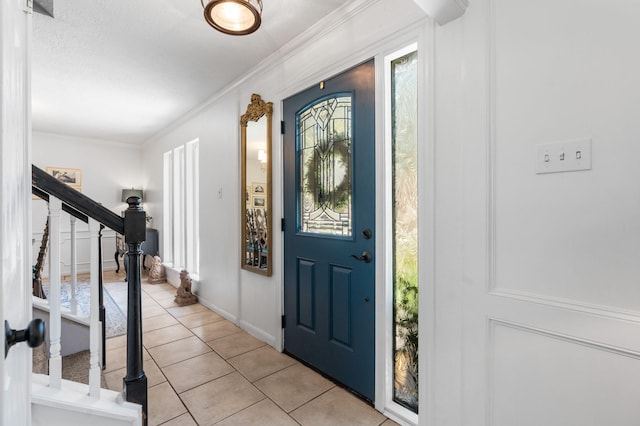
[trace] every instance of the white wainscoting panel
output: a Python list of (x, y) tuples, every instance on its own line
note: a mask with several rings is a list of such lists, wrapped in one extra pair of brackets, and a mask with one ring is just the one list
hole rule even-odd
[(490, 424), (496, 426), (562, 426), (601, 426), (605, 425), (628, 426), (638, 426), (640, 417), (640, 354), (572, 337), (491, 320), (491, 342), (489, 347), (492, 352), (489, 381), (492, 393), (491, 420)]

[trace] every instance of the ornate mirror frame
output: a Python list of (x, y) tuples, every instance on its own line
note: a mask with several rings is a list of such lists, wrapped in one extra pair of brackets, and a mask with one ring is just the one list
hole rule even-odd
[[(241, 195), (241, 216), (242, 220), (241, 245), (241, 268), (249, 271), (267, 276), (272, 276), (273, 256), (272, 209), (272, 164), (271, 160), (272, 150), (272, 122), (273, 104), (262, 100), (261, 96), (257, 94), (252, 94), (250, 103), (240, 119), (241, 141), (241, 174), (242, 178)], [(260, 124), (265, 123), (264, 146), (264, 154), (258, 153), (255, 141), (248, 140), (248, 127), (253, 122)], [(265, 169), (265, 182), (248, 180), (248, 174), (256, 171), (249, 169), (256, 166)]]

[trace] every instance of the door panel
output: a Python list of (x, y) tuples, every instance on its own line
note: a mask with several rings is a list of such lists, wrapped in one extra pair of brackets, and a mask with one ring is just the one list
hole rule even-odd
[(285, 350), (371, 400), (374, 395), (375, 255), (370, 259), (359, 258), (364, 251), (375, 254), (375, 205), (374, 64), (371, 60), (292, 97), (284, 100), (285, 133), (284, 137), (285, 289)]
[(315, 301), (315, 263), (304, 259), (297, 259), (298, 263), (298, 276), (296, 280), (297, 289), (296, 293), (297, 297), (297, 309), (296, 316), (298, 326), (307, 328), (309, 331), (314, 332), (316, 328), (315, 309), (314, 311)]
[(331, 271), (330, 288), (331, 293), (330, 314), (330, 340), (336, 344), (341, 344), (346, 347), (352, 349), (352, 344), (351, 335), (352, 331), (351, 326), (351, 306), (353, 302), (351, 298), (352, 290), (352, 270), (342, 267), (334, 265), (330, 266)]

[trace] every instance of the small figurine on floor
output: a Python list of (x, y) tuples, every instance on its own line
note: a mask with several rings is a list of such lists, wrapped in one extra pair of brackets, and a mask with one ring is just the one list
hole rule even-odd
[(181, 306), (191, 305), (197, 303), (197, 296), (191, 293), (192, 281), (189, 274), (186, 270), (182, 270), (180, 273), (181, 284), (177, 291), (177, 294), (174, 300), (174, 302)]
[(158, 255), (153, 257), (152, 265), (149, 272), (148, 277), (148, 282), (152, 284), (161, 283), (166, 282), (166, 278), (164, 272), (164, 268), (163, 268), (161, 259)]

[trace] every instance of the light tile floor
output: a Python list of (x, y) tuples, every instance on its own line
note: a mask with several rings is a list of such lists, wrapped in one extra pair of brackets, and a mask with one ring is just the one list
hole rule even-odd
[[(169, 284), (146, 284), (143, 277), (142, 312), (143, 320), (144, 368), (148, 381), (148, 400), (149, 426), (234, 425), (323, 425), (379, 425), (390, 426), (396, 424), (357, 398), (297, 361), (275, 350), (200, 304), (181, 307), (172, 302), (177, 290)], [(106, 340), (107, 362), (103, 377), (108, 388), (121, 392), (125, 373), (126, 335)], [(120, 275), (104, 283), (113, 299), (126, 311), (127, 288)]]

